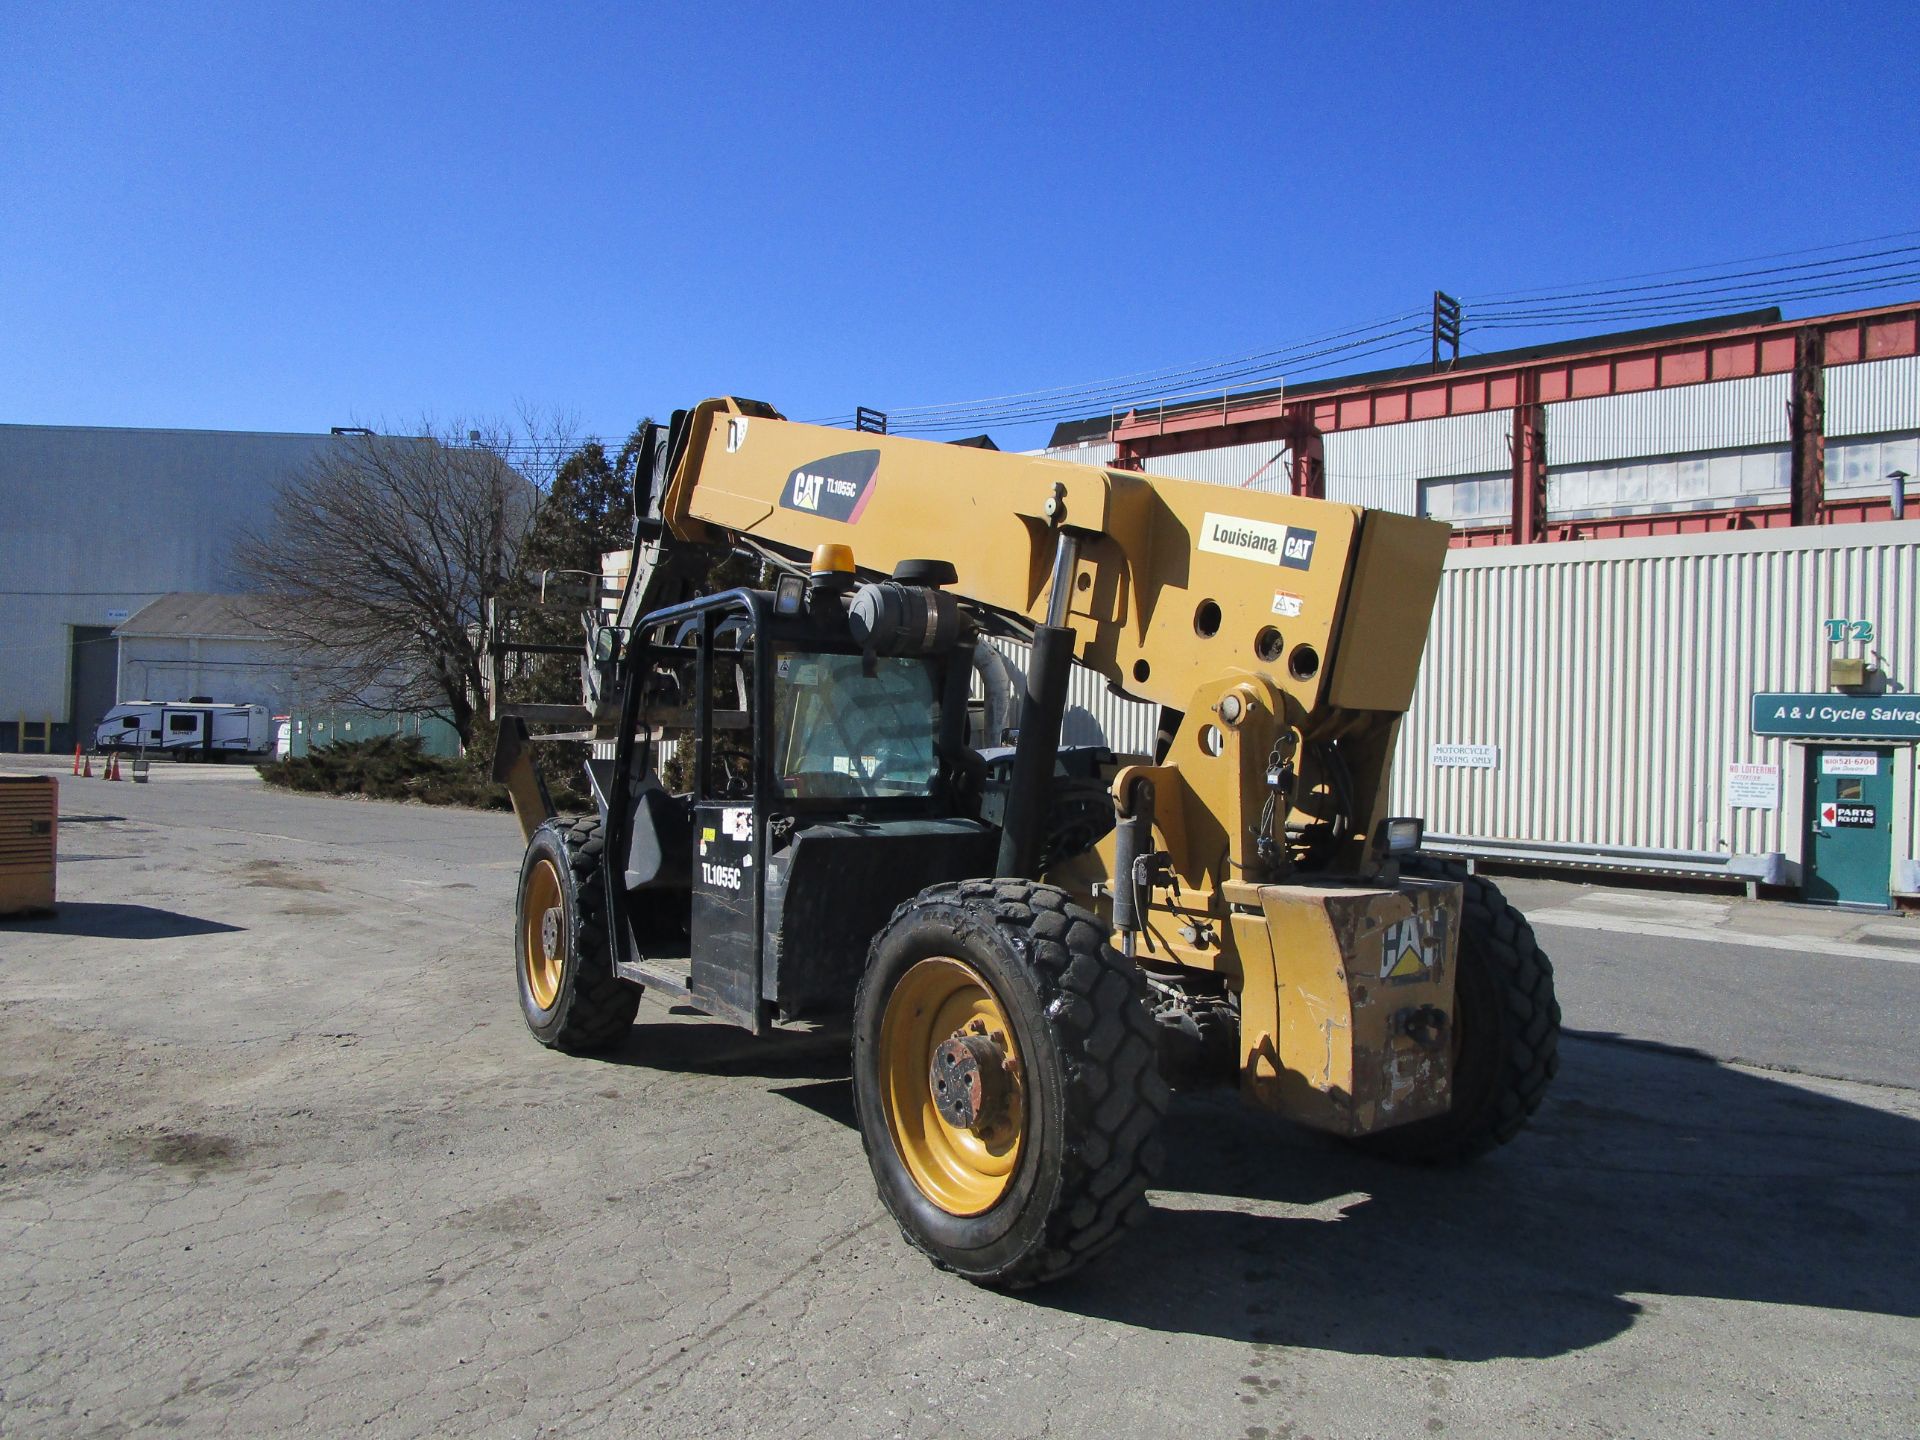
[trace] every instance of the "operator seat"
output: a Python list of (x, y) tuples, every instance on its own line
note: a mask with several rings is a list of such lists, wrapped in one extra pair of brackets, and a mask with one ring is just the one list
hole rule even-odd
[(686, 888), (691, 884), (693, 849), (692, 797), (675, 796), (653, 781), (637, 795), (625, 875), (628, 890)]

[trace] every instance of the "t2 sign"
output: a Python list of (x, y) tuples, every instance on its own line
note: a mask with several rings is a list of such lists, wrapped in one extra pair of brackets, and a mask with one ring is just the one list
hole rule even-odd
[(1869, 644), (1874, 642), (1875, 634), (1873, 621), (1863, 620), (1834, 618), (1823, 621), (1828, 644), (1838, 644), (1852, 642)]

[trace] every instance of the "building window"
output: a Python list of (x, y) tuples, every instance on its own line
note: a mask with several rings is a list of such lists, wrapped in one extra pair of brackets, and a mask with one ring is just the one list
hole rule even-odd
[(1426, 479), (1418, 480), (1418, 514), (1466, 527), (1503, 523), (1511, 517), (1511, 475), (1502, 473)]

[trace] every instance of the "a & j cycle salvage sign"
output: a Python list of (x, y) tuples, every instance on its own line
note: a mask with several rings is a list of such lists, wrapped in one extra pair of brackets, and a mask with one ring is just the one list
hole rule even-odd
[(1819, 693), (1785, 693), (1763, 692), (1752, 695), (1751, 724), (1754, 734), (1801, 737), (1836, 737), (1865, 739), (1920, 740), (1920, 697), (1913, 694), (1854, 696)]

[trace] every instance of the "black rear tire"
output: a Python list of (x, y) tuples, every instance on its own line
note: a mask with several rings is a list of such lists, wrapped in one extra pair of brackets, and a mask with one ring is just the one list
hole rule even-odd
[[(1162, 1160), (1158, 1132), (1169, 1094), (1156, 1067), (1155, 1038), (1144, 980), (1134, 965), (1111, 949), (1100, 921), (1052, 886), (1003, 879), (933, 886), (899, 908), (873, 943), (855, 1004), (853, 1035), (854, 1094), (861, 1135), (881, 1197), (909, 1240), (941, 1266), (977, 1283), (1014, 1289), (1064, 1276), (1113, 1245), (1146, 1211), (1145, 1193)], [(980, 977), (1010, 1023), (1018, 1056), (1023, 1113), (1020, 1147), (1001, 1196), (980, 1213), (952, 1214), (924, 1190), (900, 1152), (883, 1083), (882, 1039), (890, 1001), (906, 972), (924, 960), (958, 959)]]
[[(620, 979), (614, 972), (603, 875), (604, 841), (600, 818), (551, 819), (541, 825), (529, 842), (522, 865), (516, 905), (514, 968), (522, 1012), (530, 1030), (544, 1045), (572, 1053), (596, 1053), (618, 1046), (630, 1033), (642, 992), (641, 986)], [(540, 966), (529, 963), (527, 946), (538, 943), (544, 916), (528, 913), (530, 901), (557, 898), (560, 912), (555, 937), (565, 942), (556, 975), (550, 975), (548, 995), (535, 993)], [(557, 884), (557, 896), (545, 894), (541, 867)]]
[(1468, 873), (1463, 863), (1421, 855), (1402, 866), (1408, 876), (1450, 881), (1463, 886), (1463, 914), (1456, 971), (1456, 1026), (1458, 1041), (1451, 1110), (1445, 1115), (1381, 1131), (1356, 1141), (1362, 1148), (1393, 1159), (1432, 1164), (1461, 1164), (1512, 1140), (1535, 1114), (1557, 1070), (1561, 1015), (1555, 994), (1551, 962), (1538, 946), (1530, 924), (1489, 879)]

